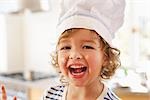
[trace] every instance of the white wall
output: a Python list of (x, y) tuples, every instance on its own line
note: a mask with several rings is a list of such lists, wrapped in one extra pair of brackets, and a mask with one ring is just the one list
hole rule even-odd
[[(33, 13), (28, 10), (25, 10), (25, 12), (18, 14), (11, 14), (5, 15), (5, 20), (3, 23), (7, 24), (5, 25), (1, 25), (4, 26), (3, 30), (0, 30), (0, 38), (2, 42), (1, 44), (0, 42), (0, 47), (3, 49), (0, 49), (0, 63), (1, 63), (0, 68), (0, 72), (4, 71), (11, 72), (22, 70), (28, 70), (43, 71), (48, 72), (55, 73), (55, 71), (52, 66), (50, 62), (51, 62), (50, 57), (50, 53), (53, 51), (55, 47), (54, 43), (55, 37), (55, 29), (57, 21), (58, 10), (57, 6), (58, 2), (53, 1), (51, 5), (52, 5), (51, 11), (47, 12), (41, 12)], [(0, 18), (0, 20), (4, 20), (2, 19)]]
[(23, 44), (22, 46), (23, 42), (22, 40), (23, 38), (22, 34), (23, 26), (23, 22), (22, 15), (6, 15), (6, 19), (7, 31), (6, 30), (7, 34), (7, 54), (8, 62), (8, 66), (11, 70), (12, 71), (18, 71), (23, 69), (21, 68), (24, 68), (23, 56), (22, 56), (24, 51), (23, 50)]
[(51, 72), (51, 74), (56, 73), (56, 72), (52, 66), (51, 64), (51, 60), (50, 53), (55, 49), (55, 45), (54, 42), (56, 38), (55, 31), (57, 20), (58, 14), (59, 12), (58, 1), (52, 0), (50, 6), (51, 4), (51, 9), (49, 12), (31, 13), (28, 11), (27, 10), (24, 14), (24, 64), (26, 69), (28, 69), (40, 71)]
[(0, 70), (1, 68), (0, 72), (4, 72), (8, 71), (6, 72), (18, 71), (22, 69), (24, 65), (23, 64), (23, 56), (22, 56), (23, 54), (22, 41), (23, 43), (22, 38), (22, 16), (11, 15), (7, 14), (9, 15), (3, 15), (3, 19), (1, 16), (0, 21), (1, 19), (0, 27), (1, 25), (0, 34), (0, 42), (1, 40), (0, 48), (1, 46), (0, 51), (1, 51), (0, 54), (1, 54), (0, 57)]
[(50, 54), (54, 49), (53, 40), (55, 39), (54, 36), (55, 32), (55, 28), (56, 22), (55, 17), (52, 13), (46, 12), (42, 13), (27, 13), (24, 18), (24, 56), (25, 66), (27, 69), (36, 70), (45, 71), (54, 70), (51, 68), (50, 59)]
[(6, 59), (7, 59), (6, 44), (6, 30), (5, 17), (4, 15), (0, 14), (0, 71), (5, 71), (6, 69), (7, 63)]
[(55, 15), (51, 12), (47, 12), (33, 13), (26, 11), (25, 13), (21, 14), (9, 14), (4, 16), (3, 19), (1, 16), (0, 20), (2, 20), (0, 26), (1, 26), (0, 35), (0, 72), (11, 72), (23, 70), (27, 70), (46, 71), (54, 71), (52, 67), (51, 68), (50, 58), (50, 54), (54, 49), (55, 47), (53, 42), (55, 39), (55, 33), (56, 19), (56, 15)]

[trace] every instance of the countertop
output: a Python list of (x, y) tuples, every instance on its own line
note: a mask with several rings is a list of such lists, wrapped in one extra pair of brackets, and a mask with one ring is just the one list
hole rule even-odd
[[(0, 77), (0, 84), (2, 84), (6, 85), (7, 88), (11, 87), (20, 88), (18, 89), (28, 88), (28, 89), (30, 88), (35, 89), (34, 94), (36, 90), (37, 91), (38, 88), (41, 92), (40, 93), (46, 89), (50, 86), (56, 85), (59, 84), (59, 79), (58, 77), (52, 78), (48, 78), (35, 81), (26, 81), (14, 79), (1, 76)], [(132, 89), (128, 88), (115, 87), (114, 89), (113, 87), (114, 92), (121, 98), (123, 99), (121, 100), (136, 100), (134, 99), (139, 100), (150, 100), (150, 91), (146, 92), (134, 92), (130, 90)]]
[(0, 84), (2, 84), (6, 85), (4, 84), (9, 85), (7, 84), (12, 85), (18, 86), (16, 85), (30, 88), (32, 87), (33, 88), (38, 88), (45, 89), (49, 86), (56, 85), (56, 83), (59, 83), (59, 81), (58, 77), (52, 78), (47, 78), (34, 81), (27, 81), (15, 79), (10, 78), (6, 77), (0, 76)]
[(130, 89), (132, 88), (129, 88), (125, 87), (127, 88), (117, 87), (115, 89), (114, 87), (114, 92), (123, 100), (150, 100), (150, 91), (142, 92), (143, 91), (139, 92), (141, 91), (136, 92), (135, 90), (134, 92)]

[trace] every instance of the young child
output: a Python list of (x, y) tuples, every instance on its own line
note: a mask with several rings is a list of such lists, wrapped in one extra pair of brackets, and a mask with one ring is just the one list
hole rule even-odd
[[(54, 66), (58, 69), (61, 75), (60, 81), (61, 79), (62, 84), (50, 88), (46, 90), (43, 96), (42, 100), (116, 100), (120, 99), (102, 82), (103, 79), (109, 79), (114, 74), (116, 69), (120, 66), (119, 56), (120, 52), (117, 48), (114, 48), (112, 44), (112, 39), (114, 38), (114, 34), (121, 26), (123, 22), (125, 2), (124, 0), (61, 0), (61, 11), (58, 23), (57, 29), (57, 33), (58, 37), (56, 49), (56, 54), (53, 58), (54, 62), (53, 61)], [(4, 92), (3, 94), (4, 98), (6, 95)], [(4, 100), (6, 99), (1, 99)]]
[(114, 74), (116, 69), (120, 64), (119, 57), (120, 51), (112, 46), (112, 39), (114, 38), (114, 34), (121, 25), (122, 25), (123, 21), (125, 2), (124, 0), (62, 0), (61, 5), (61, 12), (57, 29), (58, 37), (59, 37), (57, 43), (56, 50), (56, 54), (53, 58), (54, 62), (53, 63), (56, 68), (60, 70), (61, 76), (61, 80), (62, 84), (54, 87), (50, 87), (45, 93), (43, 97), (44, 100), (104, 100), (116, 100), (120, 99), (102, 82), (102, 79), (108, 79)]

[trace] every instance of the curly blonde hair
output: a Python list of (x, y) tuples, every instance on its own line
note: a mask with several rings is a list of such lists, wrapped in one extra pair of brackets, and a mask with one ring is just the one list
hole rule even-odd
[[(112, 77), (110, 76), (113, 76), (115, 72), (115, 71), (121, 64), (119, 57), (120, 55), (120, 50), (119, 50), (116, 48), (111, 47), (98, 33), (97, 35), (99, 36), (99, 40), (101, 45), (101, 49), (103, 50), (105, 58), (106, 58), (106, 62), (102, 67), (101, 71), (99, 75), (102, 79), (108, 79)], [(52, 63), (55, 68), (56, 68), (59, 73), (61, 73), (61, 70), (60, 72), (58, 64), (57, 60), (58, 62), (58, 56), (56, 51), (55, 53), (51, 55), (52, 59)], [(68, 37), (69, 33), (72, 32), (76, 31), (76, 30), (80, 28), (71, 28), (73, 29), (69, 29), (62, 33), (62, 34), (59, 38), (59, 40), (63, 37)], [(91, 30), (91, 32), (96, 32), (93, 30)], [(58, 40), (58, 44), (57, 44), (58, 46), (59, 42)]]

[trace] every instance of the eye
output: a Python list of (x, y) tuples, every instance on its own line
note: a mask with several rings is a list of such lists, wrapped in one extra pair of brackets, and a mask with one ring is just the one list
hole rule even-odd
[(83, 49), (94, 49), (94, 47), (86, 45), (85, 46), (84, 44)]
[(68, 50), (72, 48), (69, 46), (63, 46), (65, 47), (61, 47), (60, 50)]

